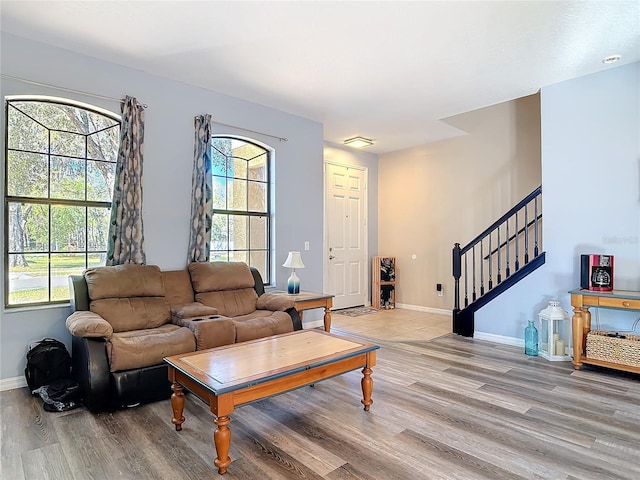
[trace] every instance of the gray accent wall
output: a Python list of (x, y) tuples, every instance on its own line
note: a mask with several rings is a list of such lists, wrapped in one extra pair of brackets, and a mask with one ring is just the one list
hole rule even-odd
[[(323, 240), (323, 126), (319, 123), (260, 105), (142, 72), (8, 34), (3, 32), (1, 38), (1, 70), (3, 74), (75, 90), (117, 98), (130, 95), (147, 104), (144, 147), (143, 212), (147, 261), (166, 270), (185, 268), (189, 233), (190, 200), (194, 142), (194, 115), (210, 113), (215, 121), (288, 138), (287, 142), (214, 123), (212, 130), (214, 134), (229, 134), (252, 138), (275, 149), (275, 277), (278, 288), (285, 288), (289, 271), (281, 266), (290, 250), (304, 250), (304, 242), (309, 241), (312, 249), (304, 254), (304, 289), (319, 291), (323, 288), (322, 244)], [(70, 336), (63, 324), (70, 311), (65, 307), (3, 310), (0, 322), (0, 380), (23, 376), (25, 352), (29, 343), (47, 337), (59, 338), (70, 347)], [(3, 78), (0, 90), (1, 96), (40, 94), (73, 99), (119, 113), (119, 101), (105, 100)], [(2, 169), (4, 169), (4, 146), (2, 147)], [(2, 132), (5, 117), (2, 112)]]

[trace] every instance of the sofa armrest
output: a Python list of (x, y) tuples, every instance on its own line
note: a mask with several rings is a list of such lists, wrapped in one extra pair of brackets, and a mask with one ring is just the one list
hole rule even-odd
[(112, 402), (110, 372), (104, 339), (72, 336), (72, 378), (79, 383), (82, 401), (89, 411), (95, 413), (113, 409)]
[(181, 319), (177, 319), (173, 322), (179, 326), (189, 328), (192, 332), (195, 338), (196, 350), (203, 350), (207, 349), (235, 343), (236, 339), (236, 331), (234, 323), (231, 318), (218, 315), (197, 317)]
[(293, 325), (294, 331), (303, 330), (302, 321), (299, 313), (295, 307), (291, 307), (285, 311), (291, 317)]
[(69, 316), (65, 322), (67, 328), (73, 336), (91, 338), (110, 338), (113, 333), (113, 328), (106, 320), (99, 315), (90, 311), (76, 311)]
[(263, 295), (259, 296), (256, 302), (256, 310), (285, 311), (291, 308), (295, 305), (294, 301), (289, 298), (279, 294), (271, 293), (264, 293)]
[(179, 324), (178, 320), (195, 317), (203, 317), (217, 315), (219, 310), (217, 308), (205, 305), (199, 302), (193, 302), (188, 304), (173, 306), (171, 308), (172, 322), (175, 324)]

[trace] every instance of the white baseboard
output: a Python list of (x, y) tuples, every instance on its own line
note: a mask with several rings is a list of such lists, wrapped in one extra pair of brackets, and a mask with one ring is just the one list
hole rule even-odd
[(26, 387), (27, 385), (26, 380), (24, 376), (17, 376), (19, 377), (6, 378), (0, 380), (0, 391), (5, 391), (12, 390), (18, 388)]
[[(481, 332), (474, 332), (474, 338), (476, 339), (514, 346), (524, 347), (524, 339), (503, 336)], [(26, 380), (23, 375), (18, 377), (6, 378), (0, 380), (0, 391), (6, 391), (27, 386)], [(450, 310), (401, 304), (396, 304), (397, 308), (420, 311), (437, 314), (451, 314)], [(317, 321), (305, 322), (303, 326), (305, 329), (318, 328), (324, 326), (323, 320), (315, 320)]]
[(484, 340), (496, 343), (509, 345), (512, 346), (524, 347), (524, 339), (519, 338), (510, 337), (475, 331), (473, 335), (474, 339)]
[(315, 321), (305, 322), (303, 320), (303, 329), (310, 329), (317, 328), (321, 327), (324, 328), (324, 321), (322, 320), (313, 320)]
[(420, 306), (407, 304), (403, 304), (397, 303), (396, 308), (423, 312), (428, 313), (447, 315), (452, 316), (452, 311), (447, 309), (442, 309), (430, 307)]

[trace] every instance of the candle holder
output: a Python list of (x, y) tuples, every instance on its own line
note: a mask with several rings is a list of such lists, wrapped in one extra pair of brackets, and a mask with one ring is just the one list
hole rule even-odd
[(571, 338), (569, 334), (569, 314), (561, 308), (559, 302), (555, 301), (550, 301), (548, 306), (544, 309), (538, 315), (540, 326), (539, 355), (548, 360), (553, 361), (571, 361), (571, 357), (566, 353), (571, 351), (569, 339)]

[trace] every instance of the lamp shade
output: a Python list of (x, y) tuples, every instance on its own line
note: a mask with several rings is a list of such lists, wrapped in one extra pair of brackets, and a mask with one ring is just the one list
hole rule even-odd
[(296, 269), (305, 268), (305, 266), (302, 260), (300, 252), (296, 251), (290, 251), (286, 260), (282, 266), (284, 267)]

